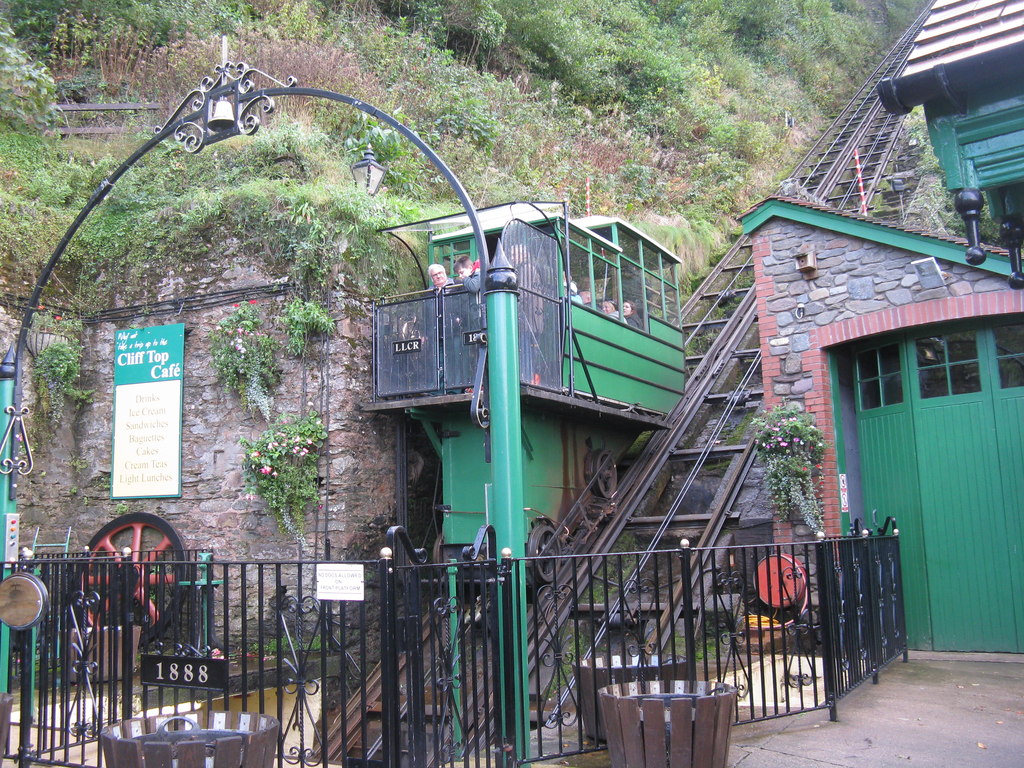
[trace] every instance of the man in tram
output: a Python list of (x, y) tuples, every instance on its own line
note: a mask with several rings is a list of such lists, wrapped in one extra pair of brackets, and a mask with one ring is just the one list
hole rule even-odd
[(448, 277), (445, 267), (441, 264), (434, 263), (429, 266), (427, 272), (435, 292), (439, 292), (447, 286), (454, 285), (454, 280)]

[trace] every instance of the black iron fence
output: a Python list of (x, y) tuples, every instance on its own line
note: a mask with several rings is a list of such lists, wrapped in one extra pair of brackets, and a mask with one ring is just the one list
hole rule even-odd
[(267, 713), (281, 720), (279, 766), (506, 766), (604, 748), (596, 691), (605, 684), (642, 679), (718, 680), (737, 686), (736, 723), (835, 708), (839, 698), (906, 651), (897, 537), (875, 536), (781, 545), (634, 552), (557, 558), (497, 559), (487, 531), (463, 561), (429, 565), (399, 529), (391, 529), (386, 557), (369, 562), (223, 562), (197, 557), (179, 562), (152, 561), (146, 555), (51, 558), (18, 563), (46, 583), (52, 603), (37, 629), (12, 633), (7, 688), (20, 696), (17, 718), (24, 726), (7, 750), (23, 764), (101, 765), (96, 740), (103, 726), (132, 717), (229, 710)]

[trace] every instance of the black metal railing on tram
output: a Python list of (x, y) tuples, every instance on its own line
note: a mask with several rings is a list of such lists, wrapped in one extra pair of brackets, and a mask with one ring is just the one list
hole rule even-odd
[[(374, 304), (374, 400), (402, 397), (462, 393), (473, 387), (478, 358), (486, 342), (477, 295), (460, 286), (452, 286), (440, 292), (428, 291), (404, 296)], [(560, 392), (562, 383), (564, 323), (561, 300), (521, 288), (519, 324), (521, 383)]]
[[(282, 722), (277, 766), (505, 767), (603, 748), (595, 692), (606, 683), (655, 678), (717, 680), (738, 688), (735, 722), (750, 722), (817, 710), (835, 711), (840, 698), (906, 651), (897, 536), (861, 536), (794, 544), (681, 549), (560, 557), (555, 568), (543, 558), (495, 559), (492, 537), (457, 561), (431, 565), (393, 528), (387, 558), (354, 562), (223, 562), (200, 557), (174, 562), (104, 556), (47, 557), (9, 565), (38, 575), (50, 593), (50, 606), (37, 629), (11, 633), (7, 684), (24, 726), (8, 750), (23, 765), (99, 766), (96, 743), (100, 729), (134, 716), (228, 709), (272, 714)], [(516, 661), (515, 626), (525, 626), (527, 658)], [(522, 682), (527, 689), (518, 700), (511, 692)]]

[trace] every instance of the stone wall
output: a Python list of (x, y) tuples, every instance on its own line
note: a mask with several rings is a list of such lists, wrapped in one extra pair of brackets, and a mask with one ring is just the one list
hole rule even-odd
[[(168, 312), (165, 305), (155, 314), (151, 306), (139, 305), (131, 318), (87, 323), (81, 387), (94, 392), (90, 402), (76, 409), (69, 405), (59, 422), (51, 427), (36, 413), (29, 417), (30, 438), (35, 452), (35, 471), (20, 483), (18, 509), (21, 514), (22, 542), (30, 545), (38, 528), (40, 542), (63, 541), (70, 525), (72, 549), (80, 549), (105, 523), (126, 512), (143, 511), (160, 515), (176, 527), (187, 547), (213, 551), (219, 559), (291, 559), (299, 556), (298, 546), (280, 531), (260, 500), (247, 494), (242, 472), (239, 439), (257, 437), (268, 425), (241, 407), (237, 396), (218, 384), (208, 354), (208, 334), (240, 300), (216, 293), (280, 285), (280, 277), (235, 256), (174, 270), (160, 279), (149, 297), (154, 301), (191, 298)], [(326, 529), (335, 557), (375, 554), (394, 515), (394, 424), (389, 417), (365, 413), (359, 407), (371, 398), (369, 305), (339, 290), (331, 298), (337, 331), (302, 360), (280, 352), (284, 375), (274, 400), (275, 413), (297, 413), (311, 407), (321, 413), (329, 430), (328, 447), (321, 461), (322, 509), (308, 511), (306, 557), (323, 551), (323, 533)], [(182, 497), (116, 501), (110, 499), (113, 339), (117, 329), (185, 323), (185, 373), (183, 410)], [(278, 317), (290, 295), (271, 289), (273, 295), (258, 300), (266, 320)], [(12, 340), (20, 318), (1, 317), (0, 330)], [(33, 406), (34, 388), (30, 369), (25, 377), (25, 404)]]
[[(940, 273), (933, 284), (923, 285), (912, 262), (922, 258), (922, 254), (780, 218), (772, 218), (753, 233), (753, 242), (766, 409), (783, 402), (795, 402), (814, 415), (816, 424), (834, 441), (833, 399), (828, 358), (829, 348), (866, 337), (930, 323), (1024, 311), (1024, 292), (1009, 290), (1005, 277), (964, 265), (939, 260)], [(829, 533), (839, 533), (840, 510), (836, 451), (830, 447), (822, 464), (826, 523)], [(809, 278), (797, 270), (796, 256), (811, 251), (817, 258), (817, 273)], [(788, 538), (793, 534), (789, 526), (779, 526), (776, 535)]]

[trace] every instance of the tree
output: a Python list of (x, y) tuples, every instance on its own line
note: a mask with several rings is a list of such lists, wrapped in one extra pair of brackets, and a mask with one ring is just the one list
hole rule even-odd
[(10, 25), (5, 18), (0, 17), (0, 126), (12, 129), (41, 129), (52, 123), (54, 115), (53, 100), (54, 82), (45, 68), (30, 61), (18, 44)]

